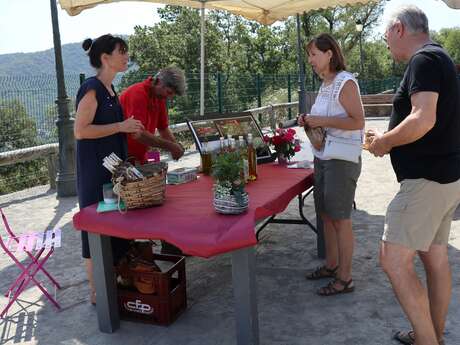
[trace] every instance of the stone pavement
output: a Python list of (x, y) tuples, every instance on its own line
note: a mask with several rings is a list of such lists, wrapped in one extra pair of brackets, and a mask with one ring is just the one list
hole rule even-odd
[[(382, 231), (386, 206), (398, 188), (388, 157), (376, 158), (365, 152), (363, 156), (363, 168), (356, 195), (357, 210), (353, 214), (356, 241), (354, 261), (354, 279), (357, 290), (352, 294), (326, 298), (315, 295), (315, 289), (323, 283), (306, 281), (304, 275), (306, 269), (320, 264), (315, 251), (315, 235), (304, 226), (272, 224), (261, 233), (261, 240), (257, 248), (257, 272), (260, 345), (333, 345), (337, 344), (356, 345), (385, 345), (396, 344), (390, 337), (395, 330), (407, 329), (408, 324), (392, 292), (388, 281), (378, 264), (377, 258), (379, 241)], [(58, 249), (47, 266), (64, 288), (56, 294), (64, 310), (58, 312), (42, 297), (37, 288), (29, 288), (22, 296), (20, 304), (15, 304), (6, 319), (0, 321), (0, 344), (39, 344), (43, 345), (66, 344), (78, 345), (127, 344), (148, 345), (219, 345), (236, 344), (230, 258), (229, 254), (207, 259), (187, 257), (187, 276), (188, 310), (169, 328), (122, 321), (121, 327), (114, 335), (103, 334), (98, 331), (95, 308), (88, 303), (89, 292), (80, 252), (80, 233), (73, 229), (71, 219), (77, 208), (76, 198), (56, 198), (56, 194), (43, 186), (0, 197), (0, 205), (7, 215), (14, 230), (20, 233), (57, 226), (63, 228), (63, 247)], [(453, 272), (453, 293), (446, 330), (446, 345), (460, 345), (460, 211), (457, 211), (451, 234), (449, 249)], [(0, 291), (4, 291), (19, 271), (6, 255), (0, 255)], [(386, 129), (387, 120), (367, 120), (367, 128)], [(295, 216), (298, 210), (294, 200), (282, 216)], [(182, 165), (194, 165), (197, 157), (192, 155), (180, 160)], [(311, 199), (305, 207), (306, 214), (315, 219)], [(6, 302), (6, 298), (0, 297), (1, 306)], [(416, 265), (422, 275), (419, 261)]]

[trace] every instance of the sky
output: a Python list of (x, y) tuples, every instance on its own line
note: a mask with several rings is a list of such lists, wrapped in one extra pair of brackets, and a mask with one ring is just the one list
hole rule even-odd
[[(71, 17), (58, 6), (61, 43), (81, 42), (87, 37), (95, 38), (105, 33), (120, 34), (133, 34), (135, 25), (152, 25), (159, 20), (156, 9), (163, 6), (151, 3), (133, 2), (121, 2), (117, 3), (106, 4), (84, 11), (77, 16)], [(10, 53), (42, 51), (53, 47), (53, 41), (50, 8), (50, 0), (0, 0), (0, 54), (6, 54)], [(438, 30), (442, 28), (460, 26), (460, 10), (449, 9), (441, 0), (389, 0), (386, 5), (384, 17), (395, 8), (402, 4), (415, 4), (427, 13), (431, 30)], [(383, 33), (383, 23), (376, 31)]]

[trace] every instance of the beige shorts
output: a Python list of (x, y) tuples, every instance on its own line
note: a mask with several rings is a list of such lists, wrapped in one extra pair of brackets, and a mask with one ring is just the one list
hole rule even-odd
[(425, 251), (429, 250), (430, 245), (435, 244), (447, 245), (449, 238), (449, 234), (452, 220), (456, 209), (460, 202), (460, 180), (447, 184), (442, 184), (424, 179), (406, 179), (401, 182), (400, 189), (389, 205), (385, 219), (385, 225), (382, 240), (387, 242), (399, 244), (415, 250)]

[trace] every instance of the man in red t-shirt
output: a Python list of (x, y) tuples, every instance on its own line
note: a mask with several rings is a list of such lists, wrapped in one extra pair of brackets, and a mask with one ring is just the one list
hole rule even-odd
[[(132, 117), (141, 121), (146, 129), (138, 134), (128, 136), (128, 150), (129, 156), (133, 156), (137, 162), (142, 164), (147, 161), (146, 154), (150, 147), (156, 147), (164, 149), (170, 152), (173, 158), (177, 160), (183, 155), (184, 151), (183, 147), (177, 142), (173, 134), (168, 127), (168, 117), (166, 103), (168, 98), (172, 99), (176, 95), (182, 96), (185, 92), (186, 85), (183, 71), (175, 67), (168, 67), (159, 71), (155, 77), (149, 77), (145, 81), (133, 84), (120, 94), (120, 101), (125, 118)], [(154, 135), (157, 129), (160, 135)]]

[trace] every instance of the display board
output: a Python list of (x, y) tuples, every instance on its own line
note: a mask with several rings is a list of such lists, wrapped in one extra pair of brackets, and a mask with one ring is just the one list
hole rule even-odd
[(217, 152), (220, 148), (220, 137), (227, 139), (229, 135), (238, 141), (238, 136), (242, 136), (247, 143), (247, 134), (251, 133), (253, 137), (253, 142), (256, 149), (258, 163), (273, 161), (273, 155), (268, 145), (264, 142), (262, 132), (251, 113), (234, 113), (232, 114), (225, 114), (220, 117), (215, 116), (203, 119), (187, 119), (187, 123), (192, 133), (196, 146), (201, 154), (205, 142), (208, 150)]

